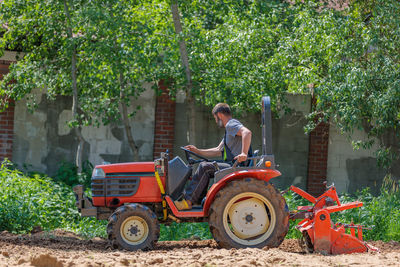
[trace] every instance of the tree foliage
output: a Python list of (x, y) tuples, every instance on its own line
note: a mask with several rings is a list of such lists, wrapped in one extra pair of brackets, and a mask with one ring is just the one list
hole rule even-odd
[(363, 140), (352, 140), (355, 147), (371, 148), (373, 143), (377, 143), (379, 148), (376, 152), (381, 165), (390, 168), (390, 172), (400, 178), (400, 171), (391, 164), (397, 164), (399, 150), (399, 140), (400, 74), (400, 58), (398, 52), (400, 48), (399, 28), (400, 22), (400, 3), (396, 1), (353, 1), (348, 9), (339, 11), (329, 8), (319, 9), (298, 5), (294, 25), (293, 34), (284, 39), (281, 45), (282, 52), (278, 54), (279, 60), (286, 68), (286, 75), (290, 77), (288, 90), (294, 92), (312, 92), (317, 100), (315, 109), (310, 118), (333, 122), (342, 132), (348, 134), (351, 138), (355, 129), (364, 131), (368, 137)]
[(137, 98), (145, 89), (144, 85), (147, 81), (156, 84), (161, 79), (176, 77), (179, 70), (175, 63), (179, 59), (168, 4), (162, 1), (70, 1), (36, 0), (25, 1), (7, 0), (1, 3), (1, 23), (7, 26), (2, 41), (2, 48), (13, 50), (17, 49), (23, 52), (24, 56), (10, 66), (10, 72), (2, 81), (2, 95), (15, 100), (19, 100), (26, 97), (33, 110), (36, 106), (33, 89), (43, 90), (49, 98), (54, 99), (58, 95), (73, 96), (76, 90), (73, 108), (73, 119), (68, 123), (72, 127), (77, 128), (83, 126), (114, 123), (123, 120), (127, 136), (136, 160), (138, 160), (138, 150), (134, 142), (129, 117), (134, 115), (135, 109), (129, 113), (128, 108), (133, 98)]
[(79, 34), (84, 18), (79, 8), (85, 1), (76, 2), (68, 1), (18, 1), (10, 0), (1, 3), (0, 23), (6, 26), (7, 30), (2, 39), (2, 45), (7, 45), (11, 49), (20, 48), (25, 54), (22, 59), (10, 67), (10, 71), (1, 82), (3, 101), (10, 99), (18, 100), (26, 96), (32, 100), (32, 107), (36, 106), (33, 90), (37, 88), (45, 91), (49, 98), (54, 98), (59, 95), (67, 95), (72, 96), (72, 104), (71, 111), (73, 118), (69, 125), (73, 128), (79, 142), (76, 151), (76, 165), (81, 172), (83, 147), (85, 141), (81, 133), (81, 125), (85, 123), (85, 114), (80, 108), (80, 94), (81, 88), (78, 83), (78, 48), (81, 42)]
[(186, 88), (185, 70), (180, 60), (178, 45), (183, 39), (186, 44), (192, 83), (190, 94), (199, 103), (210, 105), (220, 102), (228, 102), (235, 110), (248, 111), (260, 109), (259, 98), (267, 94), (273, 97), (273, 104), (284, 103), (286, 92), (312, 94), (316, 101), (313, 113), (309, 117), (308, 131), (320, 120), (330, 121), (350, 137), (357, 128), (367, 134), (366, 140), (353, 140), (355, 147), (371, 148), (374, 142), (378, 144), (377, 156), (383, 166), (390, 167), (391, 173), (400, 173), (392, 163), (397, 162), (399, 154), (400, 58), (400, 2), (395, 0), (354, 0), (340, 8), (332, 7), (331, 2), (315, 0), (299, 1), (224, 0), (178, 1), (182, 17), (182, 32), (175, 34), (170, 8), (172, 1), (73, 1), (74, 40), (67, 40), (64, 26), (65, 18), (59, 2), (39, 0), (29, 1), (6, 0), (2, 5), (2, 22), (7, 21), (8, 27), (3, 39), (7, 41), (9, 48), (20, 46), (22, 50), (28, 52), (22, 60), (11, 68), (11, 74), (4, 82), (17, 81), (9, 95), (18, 100), (35, 88), (47, 88), (49, 96), (60, 94), (70, 94), (70, 80), (66, 71), (70, 62), (68, 48), (60, 51), (59, 47), (70, 48), (71, 42), (79, 47), (78, 59), (80, 95), (82, 121), (89, 124), (98, 118), (103, 124), (121, 116), (119, 102), (129, 104), (129, 97), (137, 97), (142, 90), (142, 82), (173, 78), (172, 89)]
[(87, 24), (81, 33), (86, 39), (85, 45), (82, 49), (81, 56), (87, 60), (81, 64), (85, 78), (83, 80), (85, 85), (83, 109), (94, 115), (90, 117), (96, 125), (100, 122), (105, 125), (109, 123), (122, 120), (125, 127), (125, 132), (134, 155), (133, 159), (138, 162), (139, 158), (138, 149), (133, 139), (130, 119), (141, 106), (134, 107), (133, 112), (129, 112), (128, 108), (131, 104), (132, 99), (138, 98), (145, 89), (144, 85), (149, 82), (156, 86), (159, 80), (175, 76), (173, 62), (177, 56), (172, 27), (172, 23), (164, 18), (169, 15), (168, 5), (160, 1), (139, 2), (135, 1), (115, 1), (92, 2), (84, 7), (87, 19)]
[(156, 83), (161, 79), (175, 76), (172, 62), (179, 58), (173, 38), (173, 29), (171, 19), (165, 19), (169, 14), (169, 5), (160, 1), (145, 1), (140, 3), (136, 1), (115, 1), (108, 1), (92, 2), (85, 7), (86, 24), (82, 32), (86, 41), (81, 52), (82, 58), (86, 60), (81, 67), (85, 78), (83, 81), (86, 88), (84, 92), (86, 101), (83, 108), (97, 116), (91, 118), (96, 120), (96, 124), (100, 123), (107, 124), (111, 121), (120, 118), (119, 106), (121, 102), (130, 105), (131, 97), (136, 98), (145, 90), (144, 83), (149, 82)]
[(400, 3), (394, 0), (386, 1), (380, 0), (350, 1), (348, 6), (332, 6), (331, 1), (256, 1), (195, 1), (182, 3), (189, 44), (196, 93), (198, 101), (211, 105), (217, 102), (227, 102), (238, 110), (258, 110), (260, 97), (267, 94), (274, 98), (274, 103), (285, 103), (285, 92), (312, 94), (316, 101), (307, 129), (310, 132), (320, 120), (330, 121), (351, 138), (354, 130), (363, 130), (368, 138), (361, 140), (352, 139), (354, 146), (368, 148), (375, 142), (379, 148), (376, 153), (382, 166), (390, 167), (390, 172), (400, 177), (400, 167), (396, 169), (392, 163), (397, 162), (399, 151), (399, 92)]
[(198, 100), (208, 105), (212, 105), (218, 102), (227, 102), (235, 109), (245, 111), (258, 110), (261, 96), (268, 94), (276, 99), (282, 99), (283, 93), (287, 88), (284, 78), (281, 74), (281, 70), (273, 57), (279, 47), (277, 42), (290, 30), (292, 9), (290, 4), (282, 1), (194, 1), (189, 4), (182, 3), (182, 8), (185, 20), (191, 57), (191, 66), (193, 70), (194, 92)]

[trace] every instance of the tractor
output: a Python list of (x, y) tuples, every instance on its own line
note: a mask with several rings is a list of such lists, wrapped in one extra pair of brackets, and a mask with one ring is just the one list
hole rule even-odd
[[(362, 241), (362, 226), (342, 225), (332, 226), (328, 213), (350, 208), (362, 206), (360, 201), (352, 205), (341, 205), (333, 186), (326, 193), (317, 199), (297, 187), (291, 186), (290, 189), (315, 204), (315, 206), (299, 207), (298, 211), (290, 212), (282, 194), (269, 180), (282, 175), (276, 168), (272, 146), (270, 97), (262, 97), (262, 155), (258, 155), (257, 150), (248, 160), (247, 166), (241, 166), (236, 162), (229, 168), (218, 170), (205, 197), (200, 205), (194, 206), (189, 210), (179, 211), (173, 202), (181, 197), (186, 183), (191, 177), (195, 165), (204, 161), (211, 162), (216, 161), (201, 156), (191, 151), (181, 147), (185, 154), (186, 162), (178, 156), (169, 160), (169, 153), (161, 153), (161, 157), (151, 162), (139, 162), (96, 165), (93, 171), (91, 183), (92, 198), (85, 196), (83, 185), (78, 185), (73, 188), (76, 198), (76, 205), (82, 216), (91, 216), (101, 220), (108, 220), (107, 235), (113, 247), (128, 250), (140, 250), (153, 249), (159, 237), (161, 223), (166, 224), (173, 222), (207, 222), (213, 237), (221, 248), (247, 248), (278, 247), (283, 241), (289, 229), (289, 220), (302, 219), (298, 227), (304, 237), (303, 242), (309, 251), (315, 251), (330, 254), (361, 252), (367, 251), (372, 248)], [(339, 243), (340, 249), (335, 245), (339, 239), (348, 244), (347, 239), (351, 239), (350, 249)], [(343, 233), (345, 226), (352, 229), (351, 235)], [(354, 235), (355, 227), (358, 231), (358, 237)], [(331, 236), (335, 236), (335, 240), (331, 240)]]

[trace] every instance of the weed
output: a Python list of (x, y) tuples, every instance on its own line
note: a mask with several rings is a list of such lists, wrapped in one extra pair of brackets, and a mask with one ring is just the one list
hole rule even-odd
[(88, 188), (90, 187), (91, 180), (91, 176), (93, 169), (93, 165), (88, 161), (84, 161), (82, 165), (82, 173), (78, 173), (76, 165), (74, 163), (66, 161), (62, 161), (58, 170), (54, 178), (57, 182), (58, 181), (62, 182), (70, 186), (75, 186), (73, 185), (81, 184)]

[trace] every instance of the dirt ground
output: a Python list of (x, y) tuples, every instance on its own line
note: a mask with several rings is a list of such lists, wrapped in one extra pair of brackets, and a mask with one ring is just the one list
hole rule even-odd
[(302, 252), (296, 240), (286, 240), (279, 248), (269, 249), (219, 249), (213, 240), (198, 241), (194, 240), (166, 242), (159, 242), (155, 250), (146, 252), (142, 251), (133, 252), (114, 250), (109, 247), (106, 240), (98, 238), (86, 241), (73, 233), (58, 230), (48, 233), (42, 232), (30, 235), (14, 235), (7, 232), (0, 232), (0, 266), (49, 266), (53, 267), (70, 266), (185, 266), (288, 266), (400, 266), (400, 242), (370, 242), (380, 249), (380, 253), (372, 253), (332, 256), (325, 256), (318, 254), (306, 254)]

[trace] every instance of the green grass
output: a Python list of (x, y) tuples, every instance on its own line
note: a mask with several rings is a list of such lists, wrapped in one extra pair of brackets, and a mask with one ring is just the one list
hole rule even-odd
[(161, 225), (160, 234), (160, 241), (180, 240), (185, 239), (213, 239), (209, 229), (208, 223), (204, 222), (205, 223), (177, 223), (173, 222), (170, 226)]
[[(75, 198), (71, 187), (61, 182), (40, 174), (26, 175), (4, 163), (0, 168), (0, 231), (6, 230), (10, 232), (19, 234), (29, 233), (35, 226), (39, 226), (47, 232), (58, 228), (72, 231), (90, 239), (95, 236), (106, 237), (106, 221), (99, 221), (94, 218), (81, 217), (75, 206)], [(372, 196), (366, 188), (355, 196), (343, 195), (340, 198), (343, 203), (358, 200), (364, 203), (363, 207), (337, 213), (331, 216), (334, 222), (348, 223), (352, 222), (372, 227), (371, 231), (364, 230), (364, 239), (369, 240), (382, 240), (386, 241), (393, 240), (400, 241), (400, 193), (389, 193), (384, 190), (380, 196)], [(160, 240), (203, 239), (212, 239), (207, 223), (173, 223), (169, 226), (161, 225)], [(288, 192), (285, 196), (289, 209), (293, 210), (302, 205), (310, 205), (307, 201), (293, 193)], [(287, 238), (297, 238), (301, 235), (293, 226), (298, 222), (292, 222)]]

